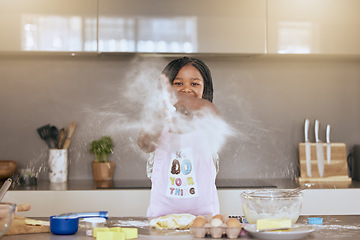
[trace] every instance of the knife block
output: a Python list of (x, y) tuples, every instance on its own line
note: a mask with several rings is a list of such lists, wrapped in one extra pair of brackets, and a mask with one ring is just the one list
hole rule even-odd
[(330, 181), (328, 182), (337, 181), (351, 181), (351, 179), (348, 175), (348, 169), (346, 147), (346, 143), (331, 143), (331, 158), (330, 165), (327, 161), (327, 143), (323, 143), (324, 161), (324, 172), (323, 177), (320, 177), (318, 170), (316, 148), (316, 143), (311, 143), (311, 169), (312, 177), (307, 176), (306, 160), (305, 149), (305, 143), (299, 143), (299, 155), (300, 171), (300, 175), (299, 182), (322, 181)]

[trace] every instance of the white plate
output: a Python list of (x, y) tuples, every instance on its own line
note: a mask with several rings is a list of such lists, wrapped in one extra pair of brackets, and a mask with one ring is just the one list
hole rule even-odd
[(257, 232), (256, 229), (256, 224), (251, 224), (243, 226), (245, 227), (243, 228), (252, 236), (259, 239), (276, 240), (287, 239), (291, 240), (304, 238), (309, 234), (314, 231), (314, 228), (310, 226), (306, 225), (302, 225), (294, 224), (292, 228), (288, 231), (279, 232), (271, 231)]

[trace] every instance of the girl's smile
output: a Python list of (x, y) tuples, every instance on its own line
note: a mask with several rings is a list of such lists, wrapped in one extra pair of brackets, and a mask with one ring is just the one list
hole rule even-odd
[(178, 93), (185, 94), (196, 97), (201, 99), (203, 95), (204, 87), (204, 80), (202, 76), (196, 67), (195, 67), (190, 63), (181, 68), (175, 78), (173, 82), (173, 87)]

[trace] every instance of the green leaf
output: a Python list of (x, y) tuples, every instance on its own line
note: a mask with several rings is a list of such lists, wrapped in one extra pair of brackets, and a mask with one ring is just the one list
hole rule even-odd
[(102, 161), (106, 162), (109, 160), (108, 159), (107, 155), (112, 153), (113, 152), (113, 148), (114, 146), (112, 138), (109, 136), (104, 136), (99, 139), (101, 140), (95, 140), (91, 142), (89, 151), (95, 155), (95, 161)]

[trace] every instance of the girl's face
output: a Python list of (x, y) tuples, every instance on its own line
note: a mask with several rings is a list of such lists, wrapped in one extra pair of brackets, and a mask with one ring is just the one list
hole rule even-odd
[(174, 80), (172, 84), (173, 88), (176, 91), (181, 94), (187, 94), (187, 95), (202, 99), (204, 88), (204, 81), (202, 76), (198, 70), (190, 63), (182, 67), (179, 71)]

